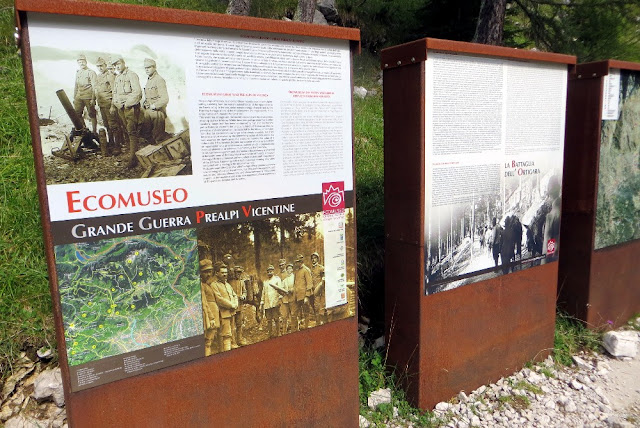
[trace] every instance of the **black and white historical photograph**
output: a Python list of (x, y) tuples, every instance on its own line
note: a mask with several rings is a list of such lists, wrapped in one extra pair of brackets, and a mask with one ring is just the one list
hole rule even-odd
[(555, 259), (559, 242), (562, 171), (555, 159), (541, 160), (532, 158), (527, 160), (507, 160), (495, 176), (496, 184), (492, 192), (469, 196), (462, 202), (432, 207), (425, 217), (429, 220), (425, 241), (425, 272), (426, 294), (432, 294), (530, 267)]
[(190, 140), (184, 64), (177, 53), (181, 48), (169, 37), (130, 33), (106, 27), (80, 28), (66, 25), (60, 28), (35, 28), (31, 33), (31, 44), (34, 78), (46, 179), (48, 185), (168, 176), (192, 174)]
[(256, 221), (208, 227), (198, 230), (198, 241), (205, 336), (205, 352), (207, 356), (314, 327), (355, 315), (356, 310), (355, 277), (355, 223), (352, 209), (347, 209), (343, 225), (344, 229), (346, 252), (344, 280), (347, 286), (347, 303), (328, 308), (325, 302), (326, 288), (331, 286), (325, 279), (325, 257), (335, 257), (325, 254), (325, 237), (322, 212), (267, 218)]

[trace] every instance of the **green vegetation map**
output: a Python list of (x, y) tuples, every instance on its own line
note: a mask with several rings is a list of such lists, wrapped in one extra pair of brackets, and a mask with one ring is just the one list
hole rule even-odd
[(195, 229), (176, 231), (74, 244), (55, 246), (56, 264), (68, 359), (70, 365), (76, 365), (201, 334), (203, 330), (200, 281), (198, 263), (197, 241)]
[(620, 99), (619, 104), (620, 114), (618, 120), (606, 120), (602, 122), (597, 202), (596, 219), (595, 249), (616, 245), (640, 238), (640, 73), (621, 69)]

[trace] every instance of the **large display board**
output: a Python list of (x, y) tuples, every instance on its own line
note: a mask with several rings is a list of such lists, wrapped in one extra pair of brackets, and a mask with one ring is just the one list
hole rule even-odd
[(425, 243), (425, 274), (426, 294), (432, 294), (555, 260), (558, 256), (567, 77), (567, 65), (551, 63), (527, 63), (510, 59), (485, 57), (436, 52), (429, 55), (425, 63)]
[[(64, 340), (58, 347), (67, 364), (73, 392), (267, 340), (355, 315), (355, 235), (352, 148), (350, 40), (234, 29), (204, 27), (32, 12), (28, 22), (29, 59), (25, 73), (33, 78), (39, 125), (34, 150), (44, 185), (40, 188), (54, 262), (52, 278), (57, 319), (61, 321)], [(110, 89), (113, 106), (100, 113), (100, 92)], [(75, 120), (59, 99), (62, 89), (78, 114)], [(78, 149), (80, 127), (89, 138)], [(118, 142), (117, 128), (128, 131)], [(158, 110), (164, 113), (158, 126)]]
[(602, 122), (600, 141), (595, 236), (594, 249), (599, 249), (640, 239), (640, 186), (640, 129), (637, 125), (640, 121), (640, 71), (612, 69), (604, 76)]
[[(567, 80), (577, 59), (570, 56), (427, 38), (382, 50), (381, 63), (384, 74), (385, 164), (385, 324), (388, 346), (387, 363), (397, 368), (411, 402), (426, 410), (464, 390), (469, 391), (522, 367), (526, 362), (545, 358), (552, 347), (556, 306), (559, 240), (557, 230), (564, 154), (563, 141)], [(502, 233), (500, 241), (491, 239), (494, 218)], [(498, 251), (492, 252), (497, 241), (505, 252)]]

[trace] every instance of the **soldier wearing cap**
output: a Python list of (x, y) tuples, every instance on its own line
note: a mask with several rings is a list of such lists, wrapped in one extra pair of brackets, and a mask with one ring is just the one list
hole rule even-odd
[(292, 310), (291, 308), (293, 299), (294, 283), (293, 264), (287, 263), (285, 269), (286, 276), (282, 281), (282, 287), (285, 292), (281, 297), (281, 307), (280, 312), (283, 322), (282, 328), (283, 332), (291, 331), (292, 325)]
[(85, 55), (81, 54), (77, 59), (78, 69), (76, 73), (73, 99), (74, 109), (77, 115), (82, 118), (85, 107), (92, 122), (92, 130), (94, 134), (97, 132), (97, 115), (95, 107), (95, 97), (96, 73), (87, 67), (87, 61)]
[(128, 168), (136, 166), (137, 162), (136, 153), (138, 146), (140, 107), (140, 101), (142, 97), (142, 92), (137, 74), (129, 69), (126, 65), (122, 56), (117, 56), (113, 62), (117, 74), (112, 93), (113, 108), (117, 113), (119, 119), (124, 128), (129, 141)]
[(112, 91), (115, 81), (115, 74), (108, 69), (106, 60), (99, 56), (96, 62), (99, 72), (96, 78), (95, 95), (104, 126), (107, 130), (108, 138), (108, 144), (115, 155), (119, 154), (122, 137), (120, 134), (119, 124), (116, 113), (111, 114), (112, 97), (113, 99)]
[(203, 316), (205, 335), (205, 355), (207, 356), (220, 351), (216, 341), (220, 327), (220, 315), (212, 285), (214, 280), (213, 267), (211, 260), (205, 259), (200, 261), (201, 286), (203, 306)]
[(232, 349), (232, 331), (234, 320), (234, 316), (238, 307), (238, 298), (231, 285), (227, 282), (228, 272), (227, 266), (221, 262), (216, 262), (213, 266), (213, 270), (215, 278), (212, 284), (213, 291), (220, 313), (220, 335), (222, 339), (222, 350), (225, 351)]
[(242, 309), (243, 305), (246, 300), (246, 288), (245, 283), (242, 279), (242, 274), (244, 270), (241, 266), (235, 266), (233, 272), (232, 277), (229, 281), (229, 283), (238, 297), (239, 301), (239, 304), (234, 317), (235, 330), (233, 332), (234, 334), (232, 338), (232, 346), (235, 345), (239, 346), (246, 345), (246, 343), (243, 337), (243, 316)]
[(308, 309), (306, 308), (309, 304), (309, 300), (308, 296), (313, 294), (313, 284), (310, 270), (304, 263), (304, 257), (302, 254), (298, 254), (295, 261), (296, 268), (294, 271), (294, 288), (292, 305), (293, 315), (297, 322), (295, 328), (299, 330), (301, 321), (302, 320), (304, 328), (308, 328)]
[[(264, 317), (267, 321), (267, 328), (269, 333), (269, 337), (278, 336), (280, 335), (280, 317), (279, 319), (280, 294), (283, 290), (280, 278), (273, 273), (275, 269), (273, 265), (269, 265), (267, 269), (267, 279), (264, 281), (260, 307), (261, 311), (264, 311)], [(273, 329), (273, 324), (275, 324), (275, 333)]]
[(313, 309), (317, 326), (318, 322), (322, 325), (326, 320), (324, 285), (325, 270), (324, 266), (319, 263), (320, 256), (317, 252), (311, 253), (311, 265), (310, 269), (313, 283), (313, 292), (310, 298), (310, 305)]
[(278, 264), (280, 271), (278, 274), (281, 280), (284, 280), (289, 274), (286, 269), (286, 259), (282, 258), (281, 257)]
[[(144, 66), (148, 79), (144, 89), (144, 119), (142, 129), (142, 135), (149, 135), (153, 145), (164, 140), (170, 136), (165, 132), (166, 110), (169, 99), (165, 79), (160, 76), (156, 69), (156, 62), (152, 59), (146, 58), (144, 61)], [(228, 265), (230, 270), (234, 265)]]

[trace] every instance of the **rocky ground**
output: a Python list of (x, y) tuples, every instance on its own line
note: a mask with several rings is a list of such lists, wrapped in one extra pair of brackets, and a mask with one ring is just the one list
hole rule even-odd
[[(626, 350), (622, 354), (614, 349), (615, 357), (609, 352), (580, 354), (573, 357), (574, 365), (570, 367), (557, 367), (550, 357), (542, 363), (522, 370), (493, 384), (483, 386), (469, 393), (462, 391), (450, 401), (438, 403), (434, 411), (440, 422), (439, 426), (452, 428), (485, 427), (606, 427), (618, 428), (640, 427), (640, 358), (638, 350), (639, 339), (637, 331), (626, 331)], [(373, 393), (369, 400), (369, 407), (374, 408), (382, 402), (389, 402), (390, 391), (381, 390)], [(412, 422), (395, 418), (388, 422), (388, 426), (412, 426)], [(371, 425), (367, 419), (360, 416), (360, 427), (367, 427)], [(640, 327), (640, 318), (636, 323)]]
[[(484, 427), (600, 427), (622, 428), (640, 427), (640, 337), (638, 331), (628, 330), (619, 339), (604, 341), (609, 352), (580, 354), (573, 357), (574, 366), (558, 368), (550, 357), (542, 363), (522, 370), (493, 384), (483, 386), (469, 393), (462, 391), (451, 400), (437, 404), (434, 413), (440, 422), (439, 426), (451, 428)], [(0, 422), (7, 428), (26, 428), (41, 427), (65, 428), (67, 424), (60, 372), (51, 361), (51, 351), (40, 350), (35, 361), (24, 355), (14, 364), (13, 375), (7, 379), (2, 387), (0, 398)], [(369, 406), (375, 408), (381, 403), (390, 402), (391, 394), (390, 390), (378, 390), (369, 397)], [(412, 422), (396, 417), (384, 424), (395, 427), (413, 426)], [(371, 425), (364, 416), (360, 416), (360, 427), (367, 427)], [(640, 329), (640, 318), (636, 322)]]

